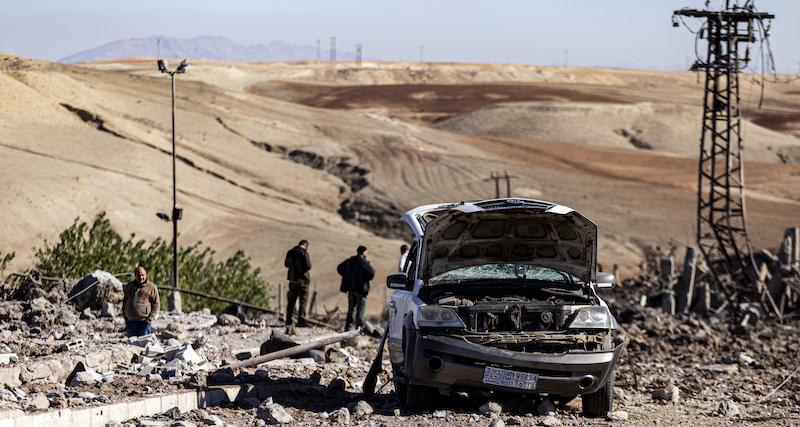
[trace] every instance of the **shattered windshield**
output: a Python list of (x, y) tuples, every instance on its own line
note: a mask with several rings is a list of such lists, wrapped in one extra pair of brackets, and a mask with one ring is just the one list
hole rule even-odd
[(482, 264), (484, 265), (468, 266), (445, 272), (433, 277), (428, 281), (428, 285), (451, 284), (491, 280), (501, 280), (517, 281), (546, 282), (553, 284), (583, 285), (582, 281), (578, 278), (562, 271), (547, 267), (519, 264)]

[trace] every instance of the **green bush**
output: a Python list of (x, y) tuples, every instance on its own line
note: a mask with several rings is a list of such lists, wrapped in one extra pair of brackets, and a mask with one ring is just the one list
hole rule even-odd
[[(77, 217), (72, 226), (61, 233), (59, 242), (51, 247), (45, 239), (44, 249), (35, 249), (36, 269), (46, 276), (66, 278), (84, 277), (96, 269), (113, 273), (131, 273), (136, 266), (141, 265), (147, 270), (149, 280), (159, 285), (170, 286), (172, 267), (172, 245), (159, 237), (149, 245), (142, 239), (136, 241), (133, 233), (128, 240), (123, 240), (112, 228), (106, 214), (102, 212), (91, 227)], [(191, 246), (178, 249), (179, 287), (267, 308), (272, 298), (269, 285), (260, 275), (260, 268), (252, 269), (249, 259), (242, 250), (223, 262), (214, 262), (215, 251), (209, 248), (201, 249), (201, 241)], [(182, 293), (182, 307), (184, 311), (195, 311), (207, 307), (216, 313), (230, 304), (223, 302)], [(166, 291), (161, 291), (162, 309), (166, 308)], [(130, 280), (132, 276), (121, 277), (123, 282)]]
[[(15, 252), (11, 252), (11, 253), (5, 255), (4, 257), (0, 258), (0, 276), (1, 278), (4, 274), (6, 267), (7, 269), (8, 264), (15, 256)], [(7, 277), (6, 281), (10, 280)]]

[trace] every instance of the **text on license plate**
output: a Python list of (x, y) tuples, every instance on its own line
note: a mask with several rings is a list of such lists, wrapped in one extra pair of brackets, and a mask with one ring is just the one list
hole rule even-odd
[(491, 367), (486, 366), (482, 382), (487, 384), (507, 387), (530, 390), (536, 390), (538, 381), (538, 374), (514, 371)]

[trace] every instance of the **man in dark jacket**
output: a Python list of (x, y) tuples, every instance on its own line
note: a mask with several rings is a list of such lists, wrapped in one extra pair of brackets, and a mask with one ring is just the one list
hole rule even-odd
[(287, 279), (289, 280), (289, 289), (287, 302), (286, 325), (293, 325), (293, 313), (295, 305), (299, 297), (298, 318), (298, 326), (303, 327), (307, 327), (306, 318), (306, 310), (310, 277), (309, 271), (311, 267), (310, 257), (307, 251), (308, 245), (307, 240), (301, 240), (298, 245), (287, 252), (285, 260), (285, 265), (288, 269)]
[(364, 326), (366, 308), (367, 296), (370, 290), (370, 285), (369, 281), (373, 279), (375, 275), (375, 270), (367, 259), (367, 249), (364, 245), (357, 248), (357, 255), (353, 256), (339, 264), (337, 268), (338, 273), (342, 276), (340, 291), (348, 293), (348, 310), (345, 327), (345, 331)]
[(160, 299), (157, 286), (151, 282), (147, 280), (147, 274), (144, 267), (140, 266), (135, 269), (135, 279), (129, 282), (124, 286), (123, 291), (124, 291), (122, 304), (123, 308), (123, 315), (126, 321), (126, 332), (128, 337), (146, 335), (151, 333), (151, 323), (158, 314), (160, 306)]

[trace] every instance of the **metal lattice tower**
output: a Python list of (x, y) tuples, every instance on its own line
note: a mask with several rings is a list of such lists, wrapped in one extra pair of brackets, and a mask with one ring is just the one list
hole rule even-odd
[[(717, 281), (723, 283), (722, 276), (739, 283), (752, 283), (757, 280), (750, 243), (746, 229), (739, 87), (739, 71), (748, 61), (748, 49), (744, 53), (744, 57), (740, 56), (739, 44), (755, 42), (754, 20), (773, 19), (773, 15), (755, 12), (751, 3), (743, 7), (731, 6), (728, 0), (723, 11), (703, 11), (686, 9), (675, 11), (674, 15), (705, 18), (707, 22), (698, 35), (702, 38), (704, 33), (709, 43), (706, 61), (697, 60), (691, 69), (706, 71), (703, 121), (699, 162), (697, 242)], [(732, 289), (726, 289), (729, 296), (738, 292)]]

